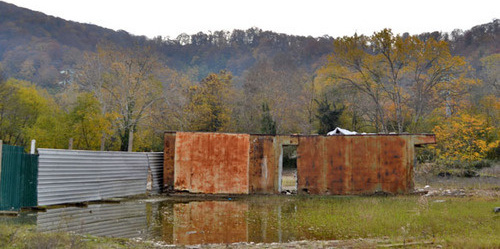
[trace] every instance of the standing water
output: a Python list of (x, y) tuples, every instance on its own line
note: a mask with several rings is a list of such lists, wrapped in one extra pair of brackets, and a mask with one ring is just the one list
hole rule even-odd
[[(481, 237), (494, 238), (498, 229), (498, 221), (492, 218), (492, 207), (500, 206), (499, 200), (489, 200), (454, 198), (409, 196), (387, 197), (357, 197), (283, 195), (279, 196), (250, 196), (224, 197), (194, 200), (193, 198), (168, 197), (161, 199), (131, 200), (116, 204), (95, 204), (84, 207), (70, 207), (50, 209), (36, 213), (22, 212), (19, 218), (0, 218), (0, 222), (20, 222), (36, 225), (38, 231), (45, 232), (67, 231), (82, 234), (126, 238), (136, 238), (179, 245), (244, 242), (284, 242), (304, 240), (338, 240), (364, 238), (390, 238), (402, 241), (409, 236), (417, 237), (421, 240), (430, 239), (442, 234), (451, 234), (455, 233), (459, 236), (466, 231), (477, 231)], [(474, 216), (464, 219), (462, 214), (473, 212)], [(478, 222), (483, 226), (477, 227)]]

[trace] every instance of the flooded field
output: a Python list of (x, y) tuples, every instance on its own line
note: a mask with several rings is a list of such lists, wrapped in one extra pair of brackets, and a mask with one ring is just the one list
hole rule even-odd
[(49, 209), (45, 212), (31, 213), (25, 212), (16, 218), (2, 218), (0, 222), (19, 222), (35, 225), (39, 232), (54, 232), (61, 231), (100, 236), (127, 238), (139, 238), (143, 240), (158, 241), (167, 244), (187, 245), (194, 244), (247, 242), (263, 243), (308, 240), (342, 240), (364, 238), (390, 238), (396, 240), (426, 240), (449, 236), (464, 230), (474, 239), (474, 234), (490, 242), (499, 243), (494, 234), (500, 230), (500, 224), (491, 209), (500, 205), (498, 198), (484, 199), (445, 197), (422, 197), (418, 196), (400, 197), (312, 197), (290, 196), (241, 196), (239, 197), (222, 197), (210, 200), (198, 200), (181, 198), (134, 200), (113, 204), (96, 204), (85, 207), (69, 207)]

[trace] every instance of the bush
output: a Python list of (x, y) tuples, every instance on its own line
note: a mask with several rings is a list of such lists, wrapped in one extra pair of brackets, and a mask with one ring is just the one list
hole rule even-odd
[(446, 177), (452, 176), (463, 177), (475, 177), (479, 176), (479, 170), (484, 168), (488, 168), (492, 166), (492, 162), (489, 160), (482, 160), (470, 162), (451, 161), (441, 160), (436, 161), (437, 166), (434, 172), (437, 176)]

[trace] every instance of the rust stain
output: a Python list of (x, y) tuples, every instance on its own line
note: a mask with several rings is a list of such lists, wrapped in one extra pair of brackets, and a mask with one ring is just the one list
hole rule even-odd
[(211, 193), (209, 194), (224, 193), (248, 194), (249, 183), (248, 174), (249, 150), (249, 135), (245, 134), (200, 133), (179, 132), (176, 134), (175, 149), (175, 189), (180, 190), (185, 190), (195, 193)]
[(351, 168), (348, 160), (350, 151), (350, 138), (345, 136), (337, 136), (325, 138), (325, 147), (328, 148), (324, 151), (327, 155), (327, 167), (325, 177), (327, 180), (327, 185), (328, 193), (338, 195), (348, 194), (350, 189), (351, 183)]
[(320, 194), (322, 189), (322, 182), (324, 178), (323, 174), (324, 174), (322, 166), (324, 157), (323, 137), (299, 137), (299, 145), (297, 148), (298, 159), (297, 160), (297, 189), (298, 193), (309, 194)]
[(413, 189), (413, 180), (414, 140), (419, 144), (432, 143), (434, 135), (367, 135), (365, 136), (299, 136), (298, 155), (298, 192), (313, 194), (334, 194), (338, 195), (353, 194), (368, 194), (380, 191), (391, 193), (407, 193)]
[(251, 135), (250, 140), (249, 177), (249, 193), (269, 194), (278, 193), (278, 189), (276, 184), (278, 176), (278, 167), (279, 153), (276, 152), (275, 140), (273, 136), (265, 136)]
[(184, 244), (182, 245), (197, 244), (228, 243), (248, 241), (248, 229), (246, 217), (248, 210), (248, 204), (241, 202), (217, 201), (206, 201), (204, 202), (194, 202), (174, 204), (174, 218), (173, 239), (175, 244)]
[(436, 139), (435, 135), (431, 134), (423, 134), (419, 135), (412, 135), (414, 141), (413, 142), (414, 145), (418, 146), (426, 144), (434, 144), (436, 143)]
[(175, 136), (176, 138), (175, 132), (166, 132), (164, 135), (164, 168), (163, 175), (164, 183), (163, 181), (164, 189), (170, 190), (169, 189), (174, 189), (174, 174), (175, 152)]

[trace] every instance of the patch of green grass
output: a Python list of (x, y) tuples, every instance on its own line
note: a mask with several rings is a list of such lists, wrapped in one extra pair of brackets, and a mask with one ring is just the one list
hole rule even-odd
[[(304, 197), (288, 198), (270, 197), (265, 201), (256, 201), (249, 213), (249, 218), (258, 226), (266, 223), (267, 229), (275, 229), (288, 232), (280, 234), (292, 240), (314, 239), (319, 240), (338, 240), (364, 238), (373, 238), (388, 239), (395, 242), (430, 241), (437, 241), (448, 246), (469, 247), (485, 247), (498, 248), (500, 244), (500, 237), (498, 233), (500, 229), (500, 215), (493, 213), (493, 207), (500, 206), (500, 200), (483, 198), (458, 198), (407, 196), (395, 197)], [(266, 215), (261, 212), (281, 212), (280, 215)], [(273, 205), (265, 205), (266, 201), (276, 203)], [(275, 207), (270, 211), (269, 206)]]
[(28, 248), (32, 249), (43, 248), (154, 248), (150, 244), (132, 241), (127, 239), (109, 238), (90, 236), (84, 236), (67, 233), (45, 233), (37, 232), (35, 225), (26, 225), (2, 223), (0, 226), (0, 248)]

